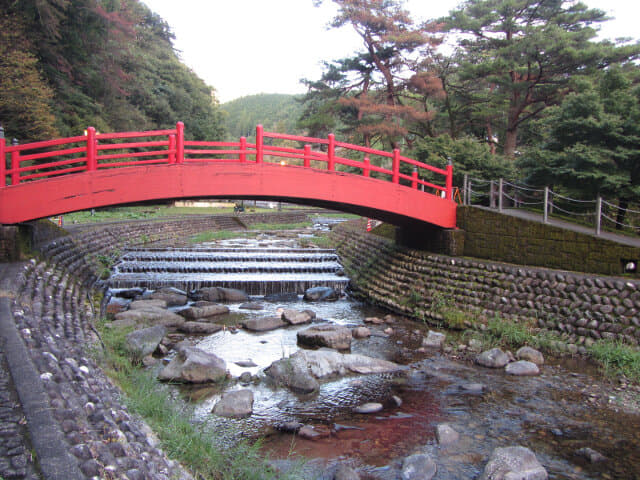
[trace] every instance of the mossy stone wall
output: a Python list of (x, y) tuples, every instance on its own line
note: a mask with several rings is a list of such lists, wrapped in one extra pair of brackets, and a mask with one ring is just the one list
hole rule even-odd
[(624, 273), (624, 267), (629, 260), (637, 263), (640, 259), (640, 248), (628, 246), (591, 235), (570, 231), (550, 225), (501, 214), (487, 209), (465, 206), (460, 206), (457, 211), (457, 226), (465, 232), (464, 256), (487, 259), (517, 264), (608, 275), (619, 275)]

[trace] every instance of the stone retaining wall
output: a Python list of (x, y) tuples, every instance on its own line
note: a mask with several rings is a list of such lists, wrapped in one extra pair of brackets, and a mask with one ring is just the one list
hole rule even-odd
[(12, 226), (0, 225), (0, 262), (7, 262), (19, 260), (18, 230), (18, 227)]
[(446, 324), (461, 323), (460, 311), (469, 313), (464, 318), (486, 319), (497, 316), (518, 321), (534, 322), (541, 327), (565, 333), (567, 343), (584, 344), (600, 338), (620, 339), (636, 345), (640, 339), (640, 282), (620, 278), (580, 274), (564, 271), (523, 267), (468, 258), (452, 257), (399, 247), (391, 240), (366, 233), (363, 227), (354, 221), (336, 226), (331, 234), (356, 294), (382, 306), (406, 315)]
[[(460, 206), (457, 210), (457, 226), (465, 232), (464, 251), (465, 256), (488, 259), (519, 264), (580, 271), (608, 275), (618, 275), (624, 273), (624, 265), (631, 260), (637, 265), (640, 260), (640, 249), (624, 245), (591, 235), (571, 231), (550, 225), (501, 214), (495, 211), (476, 207)], [(640, 270), (635, 274), (640, 275)]]

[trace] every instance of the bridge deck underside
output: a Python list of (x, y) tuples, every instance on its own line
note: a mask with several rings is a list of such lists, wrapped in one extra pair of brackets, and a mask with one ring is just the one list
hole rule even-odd
[(31, 182), (0, 189), (0, 224), (11, 224), (86, 209), (167, 199), (190, 198), (238, 198), (283, 201), (331, 208), (375, 218), (398, 225), (425, 222), (445, 228), (456, 228), (456, 203), (439, 197), (385, 181), (351, 174), (266, 163), (261, 164), (249, 163), (189, 163), (183, 164), (128, 167), (88, 172)]

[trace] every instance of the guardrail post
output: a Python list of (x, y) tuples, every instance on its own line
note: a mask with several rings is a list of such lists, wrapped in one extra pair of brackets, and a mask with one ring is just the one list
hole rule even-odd
[(306, 168), (310, 168), (311, 145), (305, 143), (304, 147), (304, 151), (303, 166)]
[(498, 208), (499, 212), (503, 212), (503, 179), (501, 178), (499, 179), (498, 192)]
[(595, 233), (596, 235), (600, 235), (601, 231), (601, 227), (602, 205), (602, 198), (603, 197), (599, 196), (597, 197), (596, 206), (595, 228)]
[(472, 197), (472, 183), (471, 179), (469, 179), (467, 185), (468, 192), (467, 197), (468, 201), (468, 205), (472, 205), (473, 198)]
[[(11, 152), (11, 171), (12, 169), (11, 178), (11, 185), (15, 185), (19, 184), (20, 180), (20, 174), (19, 170), (20, 162), (20, 156), (19, 151), (16, 150)], [(12, 146), (16, 147), (20, 144), (17, 139), (13, 138), (12, 142)]]
[(451, 157), (448, 157), (448, 163), (446, 169), (447, 174), (446, 179), (446, 199), (453, 201), (453, 163)]
[(263, 146), (263, 125), (257, 125), (256, 130), (256, 163), (263, 163), (263, 151), (264, 153)]
[(95, 171), (97, 168), (97, 152), (96, 135), (96, 131), (94, 127), (88, 127), (86, 131), (86, 151), (87, 171)]
[(370, 177), (370, 160), (368, 156), (365, 156), (364, 159), (364, 164), (363, 171), (362, 173), (364, 177)]
[(176, 135), (171, 133), (168, 137), (168, 163), (171, 164), (175, 164), (176, 162)]
[(544, 223), (548, 223), (549, 200), (549, 190), (548, 186), (544, 186), (544, 204), (543, 221)]
[(463, 181), (463, 205), (468, 205), (467, 191), (468, 183), (468, 174), (464, 174)]
[(184, 131), (185, 127), (183, 122), (177, 122), (176, 127), (176, 163), (180, 164), (184, 163), (185, 156), (184, 135)]
[(489, 191), (489, 208), (496, 208), (495, 189), (495, 185), (493, 180), (490, 180)]
[(0, 188), (5, 187), (6, 185), (6, 169), (5, 144), (4, 131), (0, 125)]
[(395, 185), (399, 183), (400, 161), (400, 153), (399, 149), (395, 148), (393, 151), (392, 166), (392, 181)]
[(328, 160), (327, 165), (327, 169), (330, 171), (335, 171), (335, 137), (333, 133), (328, 135), (328, 152), (327, 156)]
[(240, 139), (240, 149), (241, 151), (239, 157), (239, 161), (242, 163), (246, 162), (246, 156), (247, 142), (246, 137), (242, 136)]
[(412, 177), (411, 188), (413, 189), (417, 189), (418, 171), (418, 170), (417, 166), (414, 165), (412, 173)]

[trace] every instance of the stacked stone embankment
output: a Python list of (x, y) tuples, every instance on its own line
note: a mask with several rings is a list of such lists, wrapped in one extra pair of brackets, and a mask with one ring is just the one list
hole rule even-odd
[(535, 323), (540, 327), (564, 333), (566, 343), (578, 345), (589, 344), (598, 339), (618, 339), (636, 345), (640, 339), (640, 282), (625, 278), (590, 275), (564, 271), (525, 267), (466, 258), (453, 257), (400, 247), (390, 240), (364, 231), (359, 224), (350, 223), (336, 226), (331, 233), (346, 271), (357, 294), (382, 306), (403, 314), (445, 323), (454, 312), (468, 312), (467, 317), (476, 321), (497, 316), (507, 319)]

